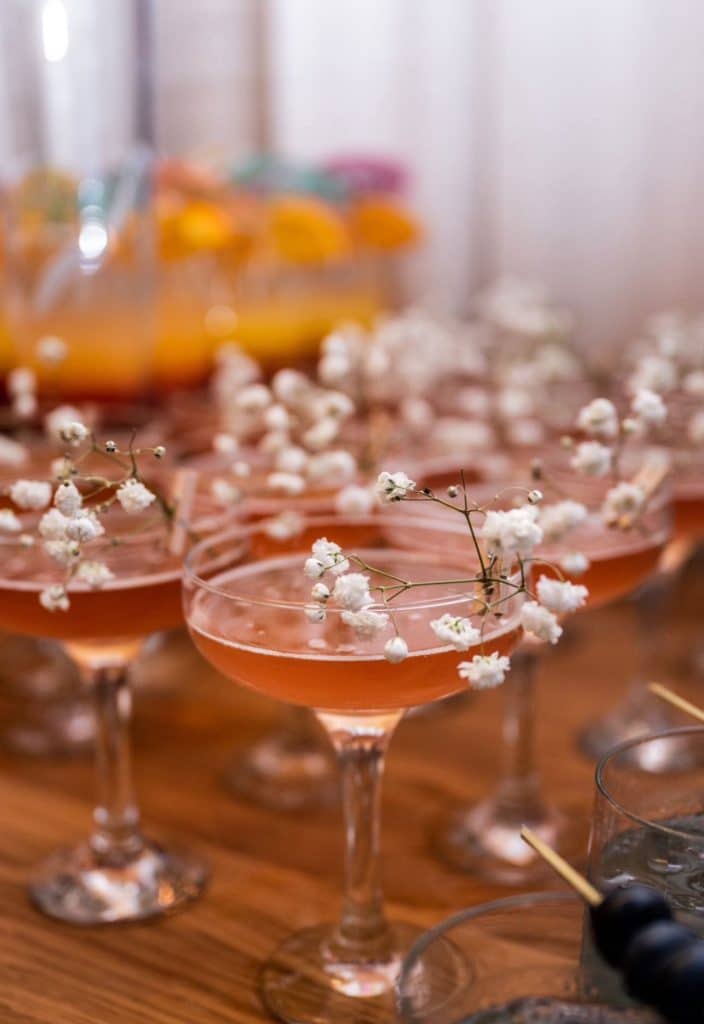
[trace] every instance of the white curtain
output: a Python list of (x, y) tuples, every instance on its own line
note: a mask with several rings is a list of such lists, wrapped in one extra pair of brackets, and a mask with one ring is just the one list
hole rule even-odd
[(293, 157), (314, 158), (335, 151), (377, 150), (405, 160), (412, 170), (414, 198), (431, 231), (424, 277), (428, 292), (462, 308), (473, 290), (500, 273), (516, 273), (538, 278), (577, 310), (584, 343), (606, 350), (636, 330), (647, 313), (663, 307), (704, 305), (701, 270), (704, 254), (704, 70), (704, 4), (696, 0), (272, 0), (269, 19), (272, 141)]

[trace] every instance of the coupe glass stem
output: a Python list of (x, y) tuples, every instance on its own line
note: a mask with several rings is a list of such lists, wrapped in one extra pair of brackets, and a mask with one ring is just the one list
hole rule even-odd
[(402, 711), (370, 716), (353, 716), (318, 713), (319, 719), (329, 734), (338, 757), (342, 776), (342, 792), (345, 829), (345, 880), (342, 913), (332, 941), (336, 953), (352, 963), (378, 960), (391, 950), (391, 932), (384, 911), (379, 865), (380, 802), (385, 753), (394, 730), (402, 716)]
[(130, 728), (132, 701), (129, 679), (129, 661), (125, 659), (97, 663), (78, 655), (80, 669), (92, 696), (95, 715), (95, 743), (97, 803), (94, 813), (94, 828), (90, 841), (92, 849), (105, 864), (118, 865), (127, 863), (140, 852), (143, 846), (143, 838), (140, 831), (140, 817), (134, 793), (130, 740)]
[(513, 655), (511, 671), (504, 686), (505, 706), (503, 725), (504, 757), (504, 773), (498, 785), (495, 798), (496, 818), (510, 825), (539, 820), (543, 815), (545, 809), (540, 788), (540, 779), (536, 764), (535, 751), (535, 705), (537, 673), (540, 655), (537, 647), (531, 644), (523, 647)]

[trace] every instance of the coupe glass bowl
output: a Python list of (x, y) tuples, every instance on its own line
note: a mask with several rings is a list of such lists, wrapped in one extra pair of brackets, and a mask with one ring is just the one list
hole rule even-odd
[[(585, 915), (583, 903), (570, 893), (552, 892), (527, 894), (493, 901), (456, 914), (422, 936), (412, 947), (403, 964), (398, 985), (398, 1011), (403, 1024), (661, 1024), (661, 1019), (650, 1011), (632, 1006), (628, 1000), (600, 995), (600, 964), (589, 940), (583, 941)], [(448, 943), (454, 947), (456, 956), (450, 961), (447, 954)]]

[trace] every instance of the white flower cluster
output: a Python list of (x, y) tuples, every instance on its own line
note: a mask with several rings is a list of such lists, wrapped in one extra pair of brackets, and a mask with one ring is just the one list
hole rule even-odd
[(489, 553), (500, 558), (528, 558), (543, 539), (543, 531), (538, 522), (539, 512), (537, 507), (531, 504), (508, 510), (490, 510), (486, 512), (485, 519), (478, 533), (485, 542)]
[[(248, 357), (229, 346), (214, 379), (215, 396), (227, 429), (215, 436), (213, 444), (218, 454), (235, 459), (232, 471), (237, 478), (249, 475), (247, 461), (235, 458), (243, 444), (256, 449), (257, 458), (266, 470), (266, 486), (272, 493), (286, 497), (295, 497), (310, 489), (338, 490), (351, 485), (357, 474), (357, 464), (353, 455), (340, 445), (341, 431), (356, 409), (348, 394), (322, 386), (298, 370), (284, 369), (275, 374), (269, 386), (262, 383)], [(223, 504), (243, 497), (242, 489), (232, 490), (226, 500), (224, 488), (220, 490)]]
[(23, 421), (31, 419), (37, 411), (38, 405), (36, 394), (37, 382), (36, 376), (33, 370), (23, 367), (17, 367), (8, 374), (6, 380), (6, 388), (11, 401), (11, 411), (17, 419)]

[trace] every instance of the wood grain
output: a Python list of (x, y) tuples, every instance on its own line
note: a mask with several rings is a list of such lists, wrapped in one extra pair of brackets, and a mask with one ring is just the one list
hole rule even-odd
[[(134, 733), (135, 761), (144, 819), (151, 834), (186, 844), (210, 859), (213, 883), (200, 903), (170, 918), (144, 924), (85, 929), (61, 925), (40, 916), (27, 902), (24, 886), (31, 867), (58, 844), (70, 843), (87, 833), (91, 806), (91, 765), (89, 760), (35, 760), (0, 751), (0, 1021), (4, 1024), (251, 1024), (268, 1019), (257, 1002), (257, 967), (279, 940), (294, 928), (333, 918), (338, 906), (342, 830), (336, 808), (292, 817), (235, 801), (222, 784), (222, 774), (234, 752), (261, 736), (279, 714), (277, 707), (213, 675), (182, 636), (151, 668), (174, 678), (172, 691), (139, 692)], [(502, 698), (500, 691), (449, 704), (433, 715), (406, 720), (392, 743), (385, 794), (383, 842), (389, 911), (427, 928), (457, 909), (505, 894), (506, 890), (454, 872), (434, 858), (427, 839), (435, 821), (458, 800), (473, 800), (486, 792), (495, 774)], [(591, 807), (593, 768), (574, 751), (576, 727), (616, 699), (635, 666), (631, 610), (621, 607), (587, 615), (575, 622), (573, 635), (547, 659), (540, 695), (539, 740), (549, 793), (575, 814), (586, 832)]]

